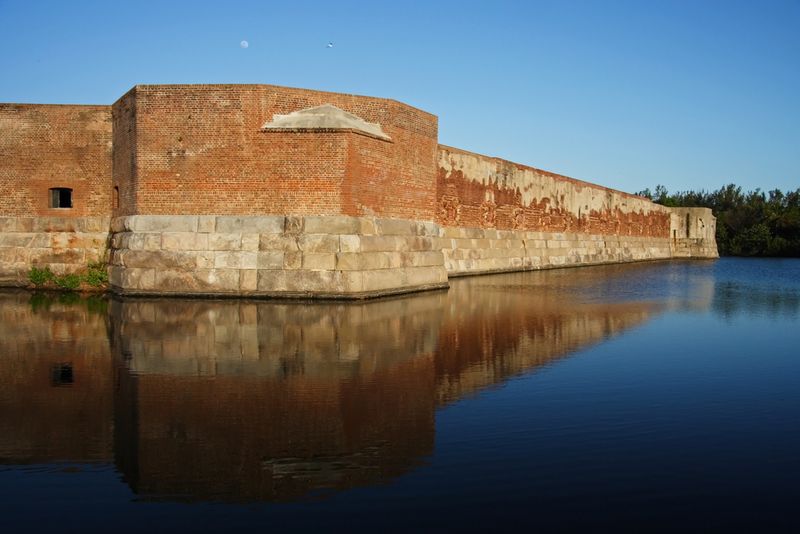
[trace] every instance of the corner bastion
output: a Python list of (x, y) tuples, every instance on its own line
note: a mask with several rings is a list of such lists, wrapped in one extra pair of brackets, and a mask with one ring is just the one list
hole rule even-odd
[(0, 286), (26, 286), (31, 267), (48, 268), (58, 274), (80, 271), (90, 262), (107, 261), (111, 289), (118, 294), (360, 298), (446, 287), (450, 276), (676, 258), (716, 258), (715, 219), (707, 208), (667, 208), (636, 196), (534, 168), (438, 144), (438, 117), (394, 100), (265, 85), (137, 85), (110, 106), (0, 104)]

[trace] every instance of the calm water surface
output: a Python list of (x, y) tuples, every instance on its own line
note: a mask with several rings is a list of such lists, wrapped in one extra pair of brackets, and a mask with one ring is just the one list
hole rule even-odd
[(671, 262), (500, 275), (454, 280), (450, 290), (374, 302), (312, 304), (247, 301), (81, 299), (16, 292), (0, 292), (0, 531), (122, 531), (336, 529), (501, 529), (580, 530), (799, 531), (800, 481), (800, 260), (722, 260), (715, 262)]

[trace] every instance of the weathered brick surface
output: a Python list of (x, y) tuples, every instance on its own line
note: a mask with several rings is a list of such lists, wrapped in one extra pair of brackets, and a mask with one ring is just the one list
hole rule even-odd
[[(35, 216), (66, 218), (109, 215), (111, 210), (111, 148), (112, 130), (110, 106), (0, 104), (0, 215), (28, 217)], [(49, 188), (73, 188), (73, 208), (50, 208)]]
[[(263, 85), (162, 85), (138, 86), (114, 104), (114, 185), (120, 189), (120, 207), (114, 214), (221, 214), (246, 215), (293, 214), (303, 215), (375, 215), (432, 221), (435, 207), (435, 161), (437, 146), (437, 120), (434, 116), (392, 100)], [(332, 104), (371, 122), (377, 122), (393, 140), (389, 142), (351, 132), (264, 132), (260, 128), (276, 114), (284, 114), (327, 103)]]
[(659, 237), (670, 237), (670, 210), (643, 198), (523, 165), (440, 145), (438, 156), (437, 199), (437, 222), (444, 226), (490, 229), (559, 232), (613, 235)]

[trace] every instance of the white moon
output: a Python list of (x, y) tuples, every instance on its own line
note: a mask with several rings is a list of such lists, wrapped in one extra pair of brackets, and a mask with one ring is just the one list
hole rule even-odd
[(249, 46), (249, 45), (248, 41), (244, 40), (243, 39), (240, 43), (240, 47), (244, 49), (248, 48)]

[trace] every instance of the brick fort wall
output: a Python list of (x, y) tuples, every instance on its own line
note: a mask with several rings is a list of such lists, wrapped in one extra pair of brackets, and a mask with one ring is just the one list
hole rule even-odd
[[(393, 100), (262, 85), (144, 85), (136, 87), (114, 104), (115, 184), (121, 191), (121, 204), (115, 215), (213, 215), (366, 215), (432, 220), (435, 208), (435, 161), (437, 146), (437, 117)], [(343, 131), (285, 132), (262, 132), (262, 126), (277, 114), (285, 114), (328, 103), (370, 122), (379, 123), (392, 142)]]

